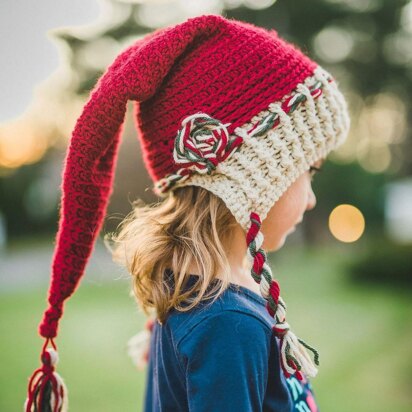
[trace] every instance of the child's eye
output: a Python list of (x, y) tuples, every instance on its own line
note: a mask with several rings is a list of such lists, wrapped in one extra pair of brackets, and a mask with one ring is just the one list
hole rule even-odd
[(317, 172), (321, 171), (321, 168), (315, 167), (316, 166), (311, 166), (309, 170), (309, 172), (312, 179), (313, 177)]

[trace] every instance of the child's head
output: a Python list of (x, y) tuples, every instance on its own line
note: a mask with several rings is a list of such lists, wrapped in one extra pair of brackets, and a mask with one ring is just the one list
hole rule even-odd
[[(118, 233), (105, 235), (105, 240), (112, 242), (113, 247), (106, 243), (112, 253), (114, 261), (125, 267), (132, 276), (134, 292), (138, 303), (147, 314), (154, 308), (158, 320), (163, 323), (172, 307), (182, 311), (191, 309), (203, 299), (211, 297), (215, 299), (224, 291), (231, 279), (231, 270), (228, 259), (234, 247), (239, 247), (240, 255), (246, 256), (246, 242), (241, 244), (245, 236), (244, 231), (221, 199), (212, 193), (198, 186), (184, 186), (171, 191), (165, 200), (152, 205), (146, 205), (139, 200), (135, 202), (133, 210), (122, 222)], [(313, 209), (316, 203), (316, 198), (311, 186), (312, 176), (310, 169), (297, 178), (269, 211), (267, 216), (262, 223), (261, 231), (264, 237), (263, 249), (273, 251), (282, 247), (287, 236), (303, 218), (305, 211)], [(191, 289), (183, 291), (194, 264), (197, 268), (198, 280)], [(167, 269), (171, 269), (173, 276), (173, 289), (164, 276)], [(209, 284), (217, 278), (223, 280), (205, 293)], [(314, 163), (315, 168), (321, 166), (323, 158)]]
[(307, 171), (298, 177), (280, 198), (271, 208), (268, 213), (267, 217), (263, 220), (261, 230), (264, 236), (263, 249), (270, 251), (275, 251), (282, 247), (286, 239), (287, 235), (294, 231), (296, 227), (303, 219), (305, 212), (314, 208), (316, 204), (316, 196), (313, 191), (311, 183), (313, 174), (312, 170), (315, 170), (322, 165), (324, 159), (320, 159), (312, 165), (313, 169)]

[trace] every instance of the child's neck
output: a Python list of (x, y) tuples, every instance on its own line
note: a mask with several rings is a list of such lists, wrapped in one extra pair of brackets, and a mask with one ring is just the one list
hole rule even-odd
[[(231, 275), (230, 282), (247, 288), (260, 295), (260, 287), (251, 276), (251, 266), (244, 261), (246, 261), (245, 257), (247, 252), (247, 246), (244, 232), (239, 225), (235, 230), (229, 242), (230, 246), (228, 249), (227, 254), (231, 271)], [(199, 274), (200, 272), (199, 268), (193, 263), (189, 268), (189, 273), (194, 274)], [(216, 278), (221, 278), (221, 276), (217, 274)]]

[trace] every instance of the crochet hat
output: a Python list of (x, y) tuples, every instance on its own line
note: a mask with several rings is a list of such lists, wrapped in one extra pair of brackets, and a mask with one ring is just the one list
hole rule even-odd
[(113, 176), (127, 103), (131, 99), (135, 104), (135, 121), (146, 167), (154, 183), (152, 191), (163, 197), (176, 188), (189, 185), (201, 186), (222, 199), (247, 234), (248, 255), (252, 268), (251, 275), (260, 286), (262, 296), (267, 300), (267, 310), (274, 319), (273, 333), (280, 339), (281, 365), (285, 376), (315, 376), (317, 369), (305, 349), (313, 350), (317, 364), (317, 352), (294, 335), (285, 319), (285, 306), (262, 247), (263, 237), (260, 227), (269, 210), (291, 184), (313, 164), (341, 144), (346, 138), (350, 123), (345, 100), (332, 76), (293, 45), (280, 38), (275, 30), (267, 30), (245, 22), (228, 19), (218, 15), (203, 15), (156, 31), (140, 39), (120, 53), (98, 81), (74, 128), (64, 165), (60, 219), (53, 262), (47, 309), (39, 327), (39, 334), (45, 338), (41, 357), (42, 365), (30, 379), (26, 411), (44, 411), (48, 402), (52, 411), (63, 411), (67, 406), (67, 391), (62, 380), (54, 369), (57, 358), (55, 339), (65, 300), (76, 290), (102, 225), (112, 188)]

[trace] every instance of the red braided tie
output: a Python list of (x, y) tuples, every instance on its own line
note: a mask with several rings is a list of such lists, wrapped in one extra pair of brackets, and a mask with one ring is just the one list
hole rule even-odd
[(259, 232), (261, 223), (260, 218), (258, 214), (254, 212), (251, 212), (250, 217), (250, 219), (252, 223), (247, 233), (246, 240), (248, 245), (254, 240), (258, 233)]

